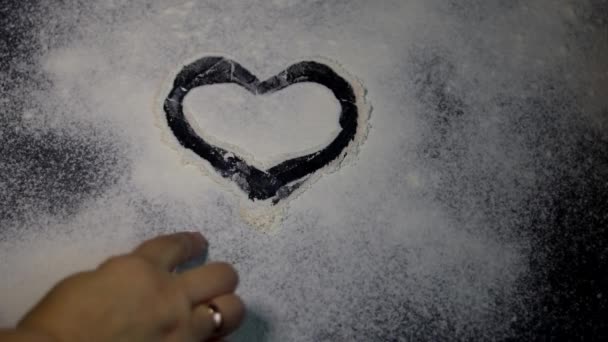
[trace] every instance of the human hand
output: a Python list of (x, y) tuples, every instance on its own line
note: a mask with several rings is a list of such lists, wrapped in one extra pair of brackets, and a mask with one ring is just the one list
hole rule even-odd
[[(232, 266), (224, 263), (212, 263), (177, 274), (171, 272), (175, 267), (202, 253), (208, 244), (200, 233), (178, 233), (159, 237), (146, 241), (129, 254), (110, 258), (95, 270), (81, 273), (66, 278), (53, 288), (19, 323), (15, 332), (41, 337), (37, 340), (64, 342), (114, 342), (118, 341), (139, 342), (182, 342), (215, 340), (227, 335), (238, 327), (244, 315), (244, 307), (239, 297), (234, 294), (239, 278)], [(221, 324), (214, 320), (213, 309), (221, 313)]]

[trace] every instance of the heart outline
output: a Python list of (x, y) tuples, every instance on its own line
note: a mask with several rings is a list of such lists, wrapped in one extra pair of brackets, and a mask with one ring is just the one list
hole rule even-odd
[[(164, 102), (165, 118), (170, 129), (182, 147), (190, 150), (206, 161), (224, 178), (231, 179), (246, 193), (251, 200), (266, 200), (272, 198), (273, 205), (287, 197), (303, 183), (305, 179), (342, 156), (348, 146), (355, 138), (359, 122), (359, 110), (355, 93), (351, 84), (327, 65), (317, 61), (304, 61), (293, 64), (278, 74), (262, 81), (234, 60), (219, 56), (208, 56), (199, 59), (188, 65), (184, 66), (175, 78), (172, 88)], [(327, 146), (316, 152), (286, 160), (265, 170), (261, 170), (251, 165), (232, 151), (211, 144), (197, 134), (183, 113), (183, 100), (192, 89), (203, 86), (231, 83), (241, 86), (254, 95), (269, 95), (292, 85), (303, 82), (316, 83), (327, 87), (340, 103), (341, 109), (339, 120), (341, 131)]]

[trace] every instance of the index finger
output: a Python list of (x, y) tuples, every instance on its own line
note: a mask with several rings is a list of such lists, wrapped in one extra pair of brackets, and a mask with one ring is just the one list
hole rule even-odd
[(206, 239), (199, 232), (181, 232), (157, 237), (144, 242), (133, 251), (132, 255), (140, 256), (161, 268), (165, 269), (169, 271), (181, 264), (187, 261), (194, 256), (202, 252), (207, 245)]

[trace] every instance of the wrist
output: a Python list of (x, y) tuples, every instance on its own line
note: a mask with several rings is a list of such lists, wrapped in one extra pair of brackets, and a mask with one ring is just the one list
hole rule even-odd
[(20, 328), (15, 329), (0, 329), (0, 341), (7, 342), (59, 342), (54, 338), (48, 335), (41, 333)]

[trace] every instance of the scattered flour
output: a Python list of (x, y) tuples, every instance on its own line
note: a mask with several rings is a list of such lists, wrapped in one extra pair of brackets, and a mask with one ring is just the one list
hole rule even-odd
[(187, 116), (192, 118), (198, 134), (218, 146), (231, 149), (237, 148), (240, 155), (244, 156), (250, 165), (267, 168), (287, 159), (320, 149), (328, 144), (337, 134), (340, 129), (338, 121), (341, 106), (329, 90), (322, 86), (311, 84), (295, 84), (277, 93), (266, 96), (257, 96), (236, 85), (217, 85), (195, 88), (187, 96), (184, 102), (184, 110)]

